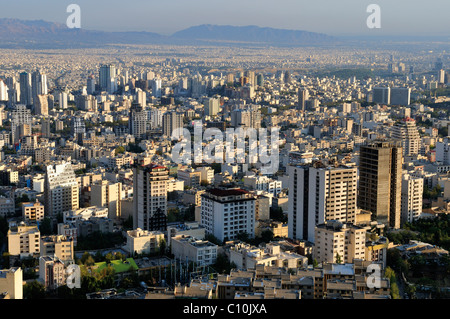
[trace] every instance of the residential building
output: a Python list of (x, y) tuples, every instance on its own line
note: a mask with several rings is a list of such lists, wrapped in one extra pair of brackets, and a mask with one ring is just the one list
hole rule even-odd
[(406, 118), (401, 121), (394, 124), (392, 128), (392, 135), (391, 133), (392, 138), (397, 139), (402, 143), (403, 152), (403, 156), (413, 156), (419, 154), (419, 150), (421, 146), (421, 138), (415, 123), (415, 120), (410, 118)]
[(42, 222), (44, 218), (44, 206), (40, 202), (36, 200), (35, 202), (30, 202), (22, 203), (22, 217), (23, 217), (25, 221), (29, 222), (30, 221), (38, 222)]
[(39, 279), (43, 284), (46, 289), (52, 290), (64, 285), (66, 285), (67, 276), (66, 272), (66, 268), (64, 262), (57, 257), (48, 255), (49, 256), (41, 256), (39, 259)]
[(137, 227), (137, 229), (126, 231), (126, 246), (123, 248), (131, 254), (152, 254), (158, 252), (160, 248), (161, 241), (165, 239), (164, 233), (160, 231), (153, 231), (143, 230)]
[(162, 166), (155, 164), (150, 164), (148, 165), (135, 165), (133, 171), (133, 200), (134, 214), (133, 219), (134, 225), (134, 229), (138, 228), (151, 231), (156, 230), (166, 231), (167, 221), (167, 183), (169, 179), (169, 172), (167, 167)]
[(40, 242), (41, 249), (40, 250), (40, 256), (56, 256), (65, 263), (70, 262), (74, 260), (74, 253), (73, 238), (69, 237), (66, 237), (62, 235), (50, 235), (48, 236), (42, 236)]
[(319, 263), (353, 263), (353, 259), (365, 259), (366, 229), (349, 223), (343, 223), (336, 221), (330, 220), (325, 223), (316, 226), (315, 233), (313, 256)]
[(396, 228), (400, 228), (401, 208), (401, 181), (403, 158), (402, 154), (403, 152), (402, 148), (398, 143), (382, 141), (367, 144), (360, 147), (359, 168), (359, 182), (358, 207), (371, 212), (377, 221), (389, 227)]
[(250, 237), (254, 237), (255, 223), (255, 204), (256, 198), (250, 193), (242, 189), (221, 189), (215, 188), (206, 191), (202, 196), (201, 209), (201, 219), (200, 224), (205, 227), (207, 233), (213, 235), (221, 241), (227, 239), (231, 240), (236, 238), (239, 233), (247, 233)]
[(23, 270), (19, 267), (12, 267), (12, 268), (0, 270), (0, 294), (8, 293), (9, 299), (23, 299)]
[(44, 204), (47, 216), (55, 216), (69, 210), (75, 210), (79, 208), (79, 189), (75, 174), (70, 162), (64, 162), (60, 164), (50, 165), (47, 166), (47, 171), (45, 177), (44, 194), (45, 201)]
[(201, 240), (188, 235), (179, 235), (171, 238), (171, 250), (176, 259), (179, 259), (187, 262), (191, 261), (199, 265), (211, 265), (215, 263), (217, 258), (217, 252), (218, 246), (210, 242), (205, 240)]
[(91, 185), (91, 192), (90, 203), (92, 206), (103, 207), (108, 207), (108, 218), (113, 219), (121, 218), (121, 208), (120, 201), (122, 197), (122, 183), (119, 182), (115, 183), (109, 181), (101, 180)]
[(424, 179), (421, 177), (408, 174), (402, 174), (401, 200), (401, 222), (402, 226), (405, 222), (411, 223), (419, 218), (422, 212), (423, 197), (424, 185)]
[(31, 256), (40, 253), (40, 232), (37, 225), (28, 225), (23, 222), (17, 224), (14, 223), (10, 225), (7, 236), (8, 238), (8, 250), (9, 254), (14, 256), (18, 255), (22, 258), (23, 257)]

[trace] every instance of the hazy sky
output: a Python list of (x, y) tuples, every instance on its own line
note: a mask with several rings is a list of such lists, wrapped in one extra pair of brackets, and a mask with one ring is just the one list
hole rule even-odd
[[(427, 35), (450, 35), (450, 0), (284, 0), (229, 0), (225, 1), (213, 0), (87, 0), (18, 0), (1, 3), (0, 18), (12, 18), (49, 21), (64, 23), (69, 15), (66, 11), (67, 6), (72, 3), (80, 5), (81, 11), (81, 27), (85, 29), (119, 31), (149, 31), (165, 34), (169, 34), (187, 27), (202, 24), (237, 25), (255, 25), (267, 27), (313, 31), (334, 35)], [(381, 29), (369, 29), (365, 23), (369, 15), (366, 11), (368, 4), (378, 4), (381, 9)]]

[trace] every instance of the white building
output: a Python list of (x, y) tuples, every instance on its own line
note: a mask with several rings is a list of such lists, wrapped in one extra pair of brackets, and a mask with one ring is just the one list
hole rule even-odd
[(404, 173), (402, 176), (401, 204), (401, 219), (402, 223), (408, 222), (412, 222), (418, 219), (422, 211), (423, 195), (424, 179), (420, 177), (410, 175)]
[(194, 262), (200, 265), (210, 265), (215, 263), (217, 258), (217, 252), (218, 246), (208, 241), (204, 240), (200, 240), (190, 236), (182, 235), (171, 238), (171, 250), (175, 258), (186, 261), (190, 262)]
[(268, 177), (263, 175), (264, 176), (245, 176), (244, 179), (244, 186), (248, 187), (253, 190), (256, 190), (265, 191), (273, 195), (273, 196), (277, 196), (282, 190), (282, 181), (276, 180), (274, 180)]
[(45, 178), (44, 191), (45, 202), (44, 204), (47, 216), (55, 216), (60, 213), (71, 210), (75, 210), (79, 208), (79, 192), (78, 185), (75, 174), (70, 162), (64, 162), (61, 164), (51, 165), (47, 166), (47, 170)]
[(250, 237), (254, 237), (255, 221), (256, 210), (255, 197), (247, 191), (240, 189), (211, 189), (202, 194), (201, 209), (201, 219), (200, 224), (205, 227), (207, 233), (211, 234), (222, 241), (226, 239), (236, 239), (238, 234), (243, 233), (247, 233)]

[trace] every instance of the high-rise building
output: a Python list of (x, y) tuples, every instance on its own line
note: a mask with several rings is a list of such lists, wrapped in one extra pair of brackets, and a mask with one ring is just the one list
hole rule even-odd
[(406, 106), (410, 105), (410, 98), (411, 90), (410, 88), (402, 87), (393, 87), (395, 88), (390, 88), (390, 105), (395, 105)]
[(48, 90), (47, 77), (44, 73), (43, 75), (38, 69), (37, 71), (33, 72), (31, 77), (32, 83), (32, 98), (35, 103), (35, 99), (39, 96), (37, 95), (44, 95), (48, 94)]
[(111, 86), (111, 82), (116, 76), (116, 69), (114, 65), (110, 64), (106, 65), (104, 65), (100, 66), (99, 73), (99, 81), (100, 89), (103, 91), (108, 91), (108, 88), (112, 87)]
[(248, 234), (250, 238), (255, 236), (255, 231), (256, 199), (250, 192), (240, 189), (210, 189), (201, 195), (201, 218), (200, 222), (201, 226), (205, 227), (206, 233), (211, 234), (221, 241), (228, 239), (231, 240), (236, 239), (239, 234), (244, 233)]
[(391, 135), (392, 138), (397, 139), (402, 143), (403, 152), (403, 156), (411, 156), (419, 154), (419, 150), (421, 146), (421, 138), (415, 123), (415, 120), (410, 118), (406, 118), (401, 121), (397, 122), (392, 126)]
[(135, 137), (136, 139), (140, 139), (144, 138), (147, 132), (148, 128), (148, 114), (141, 105), (137, 103), (133, 103), (132, 107), (130, 108), (129, 121), (129, 133)]
[(209, 98), (205, 100), (204, 107), (204, 111), (205, 115), (212, 116), (216, 116), (220, 111), (220, 104), (219, 99), (215, 98)]
[(31, 105), (32, 105), (32, 81), (31, 74), (26, 72), (22, 72), (21, 74), (20, 72), (20, 103), (26, 105), (26, 106)]
[(373, 90), (373, 99), (372, 99), (374, 103), (384, 104), (387, 105), (391, 104), (390, 99), (391, 92), (391, 88), (389, 87), (374, 87)]
[(91, 197), (90, 204), (94, 206), (101, 207), (108, 207), (108, 218), (112, 219), (116, 219), (121, 217), (121, 207), (120, 203), (122, 196), (122, 185), (120, 182), (116, 183), (113, 183), (109, 181), (102, 180), (95, 183), (91, 185)]
[(20, 134), (20, 130), (23, 125), (27, 125), (31, 126), (32, 120), (31, 111), (23, 104), (17, 104), (13, 110), (11, 112), (11, 143), (17, 143), (19, 140), (23, 135)]
[(160, 78), (156, 78), (152, 80), (152, 96), (158, 98), (160, 98), (162, 95), (162, 82)]
[(163, 135), (169, 136), (170, 137), (175, 129), (182, 128), (183, 126), (183, 120), (184, 114), (173, 111), (169, 111), (164, 114), (162, 118), (162, 127)]
[(143, 165), (135, 164), (133, 171), (133, 200), (134, 214), (133, 219), (134, 225), (134, 229), (139, 229), (152, 231), (157, 230), (166, 231), (167, 221), (167, 184), (169, 177), (169, 172), (168, 168), (155, 164)]
[(303, 113), (306, 109), (306, 102), (309, 98), (309, 91), (306, 89), (299, 89), (298, 92), (298, 102), (297, 109), (303, 111)]
[(93, 95), (96, 90), (96, 84), (95, 77), (94, 75), (90, 75), (87, 80), (87, 94), (92, 95)]
[(44, 204), (47, 217), (48, 216), (56, 216), (57, 214), (61, 214), (66, 211), (75, 210), (79, 208), (79, 192), (78, 183), (76, 179), (74, 171), (70, 162), (64, 162), (60, 164), (48, 165), (45, 177), (44, 188), (44, 197), (45, 201)]
[(46, 95), (38, 94), (34, 99), (34, 103), (35, 107), (34, 112), (36, 115), (44, 115), (44, 116), (48, 115), (48, 96)]
[(256, 129), (261, 128), (261, 111), (253, 107), (246, 109), (236, 109), (231, 112), (231, 126), (235, 127), (252, 128)]
[(440, 69), (438, 72), (438, 83), (443, 84), (445, 83), (445, 79), (446, 73), (444, 69)]
[(338, 167), (332, 166), (326, 166), (319, 161), (311, 165), (288, 166), (289, 186), (288, 227), (289, 233), (289, 237), (314, 242), (314, 231), (316, 226), (330, 220), (334, 220), (346, 223), (355, 223), (357, 206), (356, 207), (357, 187), (357, 168), (342, 166)]
[(0, 101), (8, 101), (9, 97), (8, 96), (8, 90), (9, 90), (7, 85), (4, 81), (0, 79)]
[(401, 185), (403, 157), (402, 155), (403, 151), (399, 143), (383, 141), (375, 141), (375, 142), (360, 146), (359, 171), (359, 183), (358, 204), (359, 208), (370, 211), (376, 219), (379, 222), (393, 228), (400, 228), (401, 206)]
[(406, 221), (410, 223), (418, 219), (422, 212), (423, 194), (424, 181), (423, 177), (415, 176), (408, 174), (403, 174), (402, 179), (401, 202), (401, 222), (402, 226)]

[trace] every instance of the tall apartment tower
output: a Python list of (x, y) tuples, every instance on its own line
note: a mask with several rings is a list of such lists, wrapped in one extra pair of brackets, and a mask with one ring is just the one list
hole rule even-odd
[(298, 92), (298, 104), (297, 109), (305, 112), (306, 102), (309, 98), (309, 91), (306, 89), (299, 89)]
[(405, 174), (402, 176), (401, 207), (401, 224), (404, 224), (406, 222), (412, 222), (418, 219), (421, 213), (422, 213), (423, 195), (424, 180), (422, 177), (414, 176), (409, 174)]
[(396, 123), (392, 127), (392, 131), (391, 138), (397, 139), (401, 141), (403, 150), (403, 156), (411, 156), (419, 154), (419, 150), (421, 146), (421, 138), (415, 123), (415, 120), (410, 118), (406, 118)]
[(134, 103), (130, 109), (129, 120), (129, 130), (130, 134), (134, 136), (136, 139), (140, 139), (144, 138), (147, 132), (148, 122), (148, 112), (144, 110), (142, 106), (138, 103)]
[(79, 194), (78, 183), (76, 179), (75, 174), (70, 162), (62, 162), (64, 163), (47, 166), (47, 171), (45, 177), (44, 187), (45, 211), (47, 216), (55, 216), (60, 213), (71, 210), (75, 210), (79, 208)]
[(183, 126), (183, 115), (184, 114), (173, 111), (169, 111), (171, 112), (167, 112), (163, 115), (162, 122), (163, 135), (170, 136), (168, 137), (172, 136), (172, 133), (175, 129), (184, 127)]
[(155, 164), (144, 165), (146, 166), (135, 164), (133, 171), (133, 200), (134, 214), (133, 219), (134, 225), (134, 229), (141, 228), (139, 229), (152, 231), (157, 230), (165, 231), (167, 224), (167, 185), (169, 177), (169, 173), (168, 168)]
[(289, 232), (289, 237), (314, 242), (315, 238), (314, 232), (316, 226), (330, 220), (334, 220), (344, 223), (355, 223), (357, 206), (356, 207), (357, 187), (357, 167), (335, 166), (326, 166), (319, 162), (312, 165), (308, 165), (288, 166), (289, 186), (288, 226)]
[(46, 95), (38, 94), (34, 99), (34, 107), (35, 105), (34, 113), (37, 115), (44, 115), (44, 116), (48, 115), (48, 96)]
[(359, 184), (358, 207), (371, 212), (377, 221), (393, 228), (399, 228), (401, 215), (401, 188), (403, 156), (402, 155), (403, 151), (400, 143), (384, 141), (379, 141), (360, 146), (359, 173)]
[(13, 110), (11, 112), (11, 142), (14, 143), (18, 142), (21, 137), (22, 137), (20, 133), (20, 127), (23, 125), (31, 125), (32, 121), (32, 117), (30, 109), (29, 109), (23, 104), (17, 104)]

